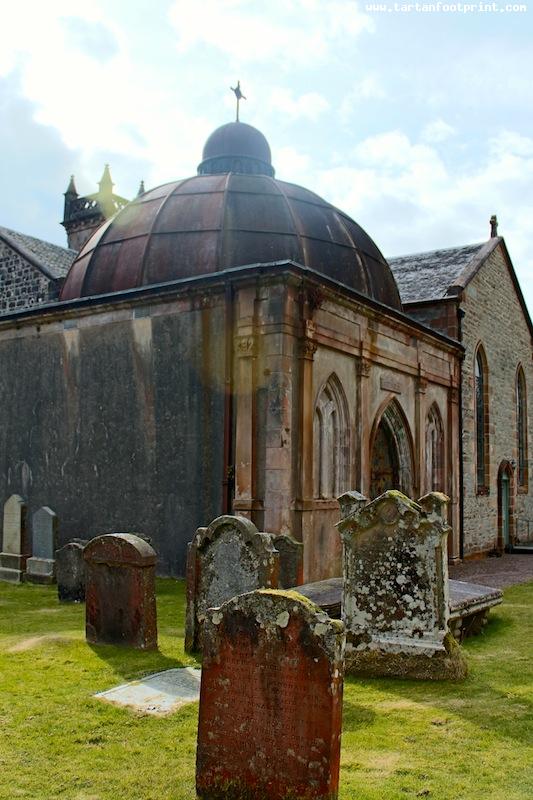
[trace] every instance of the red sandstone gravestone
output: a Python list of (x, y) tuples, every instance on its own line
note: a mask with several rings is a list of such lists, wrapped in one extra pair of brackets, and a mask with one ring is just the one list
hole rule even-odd
[(295, 592), (259, 590), (233, 598), (220, 607), (208, 610), (204, 630), (204, 652), (200, 699), (196, 783), (198, 797), (202, 800), (294, 800), (336, 800), (338, 791), (343, 679), (343, 626), (340, 621), (332, 620), (316, 606)]
[(155, 575), (156, 553), (147, 542), (134, 534), (116, 533), (97, 537), (88, 543), (83, 554), (87, 565), (86, 588), (86, 638), (88, 642), (98, 644), (103, 643), (122, 644), (141, 649), (157, 648), (157, 632), (155, 586)]

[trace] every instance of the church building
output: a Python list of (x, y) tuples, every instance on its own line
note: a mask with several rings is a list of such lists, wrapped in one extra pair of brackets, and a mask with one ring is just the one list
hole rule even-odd
[[(0, 396), (0, 500), (16, 492), (26, 498), (31, 511), (47, 504), (60, 516), (62, 541), (113, 531), (139, 531), (151, 537), (158, 553), (160, 574), (184, 575), (187, 544), (197, 528), (224, 512), (250, 517), (261, 531), (290, 533), (304, 543), (304, 580), (315, 580), (340, 574), (337, 495), (352, 488), (374, 498), (387, 488), (398, 488), (415, 499), (434, 489), (450, 495), (451, 560), (512, 544), (529, 512), (527, 392), (531, 384), (531, 325), (502, 238), (483, 246), (482, 267), (476, 271), (480, 253), (456, 254), (454, 268), (423, 296), (414, 273), (418, 256), (387, 262), (375, 243), (357, 223), (308, 189), (276, 179), (267, 139), (252, 126), (236, 121), (218, 128), (207, 140), (197, 175), (143, 192), (96, 227), (69, 269), (57, 301), (0, 315)], [(501, 314), (515, 315), (516, 346), (496, 351), (495, 334), (477, 301), (496, 280), (504, 295)], [(515, 381), (503, 391), (495, 365), (500, 356), (510, 363), (513, 350)], [(66, 196), (65, 225), (72, 245), (81, 225), (69, 231)], [(472, 277), (462, 278), (456, 266), (464, 263)], [(430, 253), (423, 268), (432, 271)]]

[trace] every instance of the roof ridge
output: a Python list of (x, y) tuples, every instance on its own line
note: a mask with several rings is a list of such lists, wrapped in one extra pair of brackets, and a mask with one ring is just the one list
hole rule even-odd
[(482, 248), (486, 243), (486, 241), (474, 243), (463, 245), (459, 245), (451, 247), (438, 248), (431, 250), (407, 253), (395, 256), (387, 257), (387, 261), (390, 263), (390, 261), (408, 258), (412, 258), (416, 256), (426, 256), (447, 252), (463, 250), (470, 248)]

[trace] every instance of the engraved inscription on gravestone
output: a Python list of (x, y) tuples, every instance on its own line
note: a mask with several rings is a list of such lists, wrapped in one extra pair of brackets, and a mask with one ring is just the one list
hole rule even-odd
[(343, 626), (296, 592), (259, 590), (233, 598), (220, 607), (208, 610), (204, 631), (204, 651), (199, 718), (196, 783), (198, 796), (203, 800), (236, 800), (246, 796), (258, 800), (284, 800), (289, 797), (305, 800), (336, 800), (338, 789), (342, 702)]

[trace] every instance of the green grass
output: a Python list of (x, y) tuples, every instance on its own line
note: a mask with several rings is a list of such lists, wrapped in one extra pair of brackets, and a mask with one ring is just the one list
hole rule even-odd
[[(194, 780), (197, 704), (190, 704), (168, 717), (147, 717), (92, 699), (94, 693), (150, 672), (196, 663), (183, 652), (184, 583), (162, 579), (158, 582), (159, 652), (141, 653), (111, 646), (88, 647), (84, 639), (84, 606), (58, 604), (54, 587), (0, 585), (0, 800), (18, 798), (88, 800), (194, 800)], [(533, 582), (506, 590), (504, 605), (493, 611), (486, 632), (465, 645), (471, 674), (464, 684), (346, 679), (345, 690), (340, 799), (345, 800), (402, 800), (424, 796), (440, 800), (529, 800), (533, 795), (532, 693), (533, 655), (531, 651)]]

